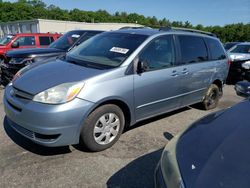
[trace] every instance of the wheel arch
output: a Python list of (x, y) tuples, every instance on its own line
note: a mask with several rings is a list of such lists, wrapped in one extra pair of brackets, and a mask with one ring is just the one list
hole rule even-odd
[(124, 114), (125, 122), (125, 131), (134, 121), (134, 117), (132, 111), (132, 106), (131, 106), (126, 102), (123, 100), (119, 98), (106, 98), (96, 103), (96, 105), (91, 109), (90, 109), (85, 118), (88, 116), (95, 110), (101, 106), (108, 104), (112, 104), (117, 106), (121, 109)]
[(220, 79), (216, 79), (211, 83), (217, 85), (219, 89), (220, 93), (220, 96), (222, 96), (223, 92), (223, 83)]

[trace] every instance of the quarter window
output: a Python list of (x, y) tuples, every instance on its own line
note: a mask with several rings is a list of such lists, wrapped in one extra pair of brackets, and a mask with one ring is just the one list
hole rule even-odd
[(46, 46), (50, 45), (50, 44), (52, 41), (51, 42), (50, 37), (45, 36), (41, 36), (40, 38), (39, 36), (40, 45), (42, 46)]
[(206, 41), (211, 54), (211, 60), (218, 60), (225, 59), (226, 57), (225, 53), (222, 46), (219, 42), (219, 41), (216, 40), (211, 38), (206, 38)]
[(19, 46), (35, 46), (35, 37), (33, 36), (27, 36), (23, 37), (20, 37), (15, 41), (19, 42)]
[(142, 61), (144, 64), (145, 68), (147, 68), (147, 70), (152, 70), (166, 68), (171, 67), (174, 65), (175, 59), (175, 54), (173, 36), (171, 35), (167, 35), (158, 38), (152, 41), (142, 52), (139, 57), (140, 61)]
[(181, 63), (186, 64), (194, 63), (199, 62), (207, 61), (208, 59), (208, 54), (206, 46), (204, 41), (203, 38), (194, 36), (179, 35), (181, 36), (178, 36), (179, 40), (181, 55)]

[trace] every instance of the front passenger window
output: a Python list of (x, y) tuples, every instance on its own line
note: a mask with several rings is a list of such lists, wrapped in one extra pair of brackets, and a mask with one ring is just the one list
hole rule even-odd
[(147, 70), (146, 71), (154, 70), (159, 69), (171, 67), (174, 65), (175, 57), (174, 49), (174, 45), (173, 36), (171, 35), (167, 35), (165, 36), (159, 37), (155, 39), (147, 46), (145, 48), (139, 56), (140, 61), (142, 61)]
[(19, 42), (19, 46), (35, 46), (35, 37), (33, 36), (23, 36), (25, 37), (20, 37), (15, 41), (18, 42)]

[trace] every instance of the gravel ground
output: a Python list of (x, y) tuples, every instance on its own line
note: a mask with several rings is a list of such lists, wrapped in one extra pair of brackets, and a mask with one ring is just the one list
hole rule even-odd
[[(102, 188), (106, 187), (119, 188), (146, 187), (153, 188), (153, 177), (154, 169), (160, 157), (163, 148), (172, 137), (184, 129), (194, 121), (213, 111), (229, 107), (242, 100), (241, 97), (236, 96), (232, 86), (225, 86), (224, 91), (224, 95), (216, 109), (211, 111), (203, 111), (193, 107), (189, 107), (176, 111), (145, 121), (139, 123), (123, 134), (118, 142), (111, 148), (105, 151), (96, 153), (90, 153), (78, 146), (71, 146), (56, 148), (48, 148), (37, 145), (33, 143), (16, 133), (4, 123), (4, 112), (2, 102), (0, 104), (0, 116), (2, 123), (0, 134), (0, 188), (11, 187), (28, 188), (37, 187), (69, 187)], [(1, 102), (2, 100), (3, 91), (0, 91)]]

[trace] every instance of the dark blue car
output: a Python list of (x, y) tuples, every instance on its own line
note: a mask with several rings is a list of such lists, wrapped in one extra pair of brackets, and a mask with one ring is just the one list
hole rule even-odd
[[(201, 119), (193, 124), (183, 133), (173, 138), (164, 150), (159, 164), (156, 169), (155, 178), (155, 187), (158, 188), (246, 188), (250, 187), (250, 149), (249, 145), (250, 141), (250, 125), (249, 121), (250, 107), (250, 102), (249, 99), (243, 101), (231, 108), (211, 114)], [(237, 94), (243, 96), (250, 96), (250, 84), (247, 82), (239, 82), (235, 87)]]

